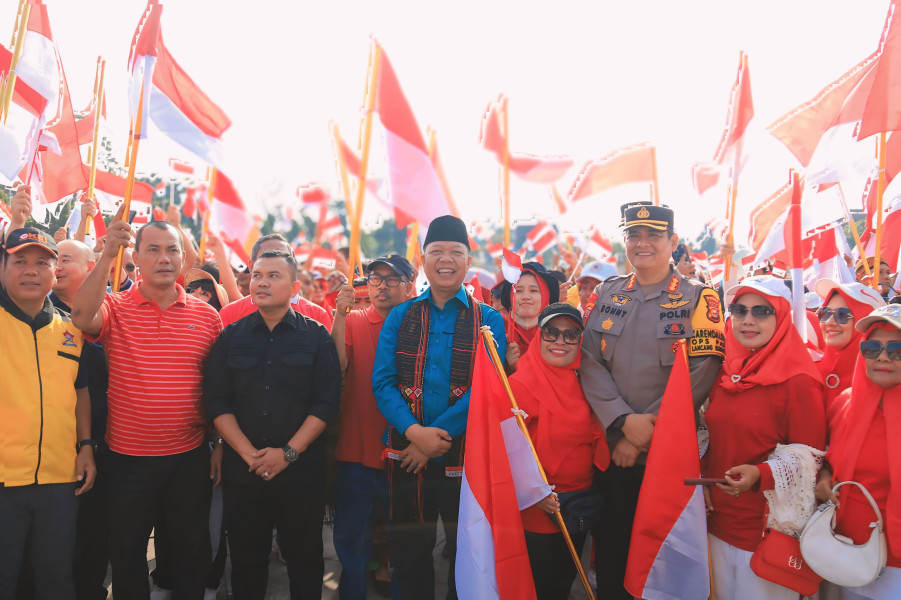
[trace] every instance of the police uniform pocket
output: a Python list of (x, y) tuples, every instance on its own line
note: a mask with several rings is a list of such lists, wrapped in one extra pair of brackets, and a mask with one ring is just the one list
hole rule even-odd
[(675, 319), (673, 320), (661, 320), (657, 325), (658, 351), (661, 366), (670, 366), (674, 364), (675, 350), (677, 343), (680, 339), (690, 339), (694, 333), (689, 320)]

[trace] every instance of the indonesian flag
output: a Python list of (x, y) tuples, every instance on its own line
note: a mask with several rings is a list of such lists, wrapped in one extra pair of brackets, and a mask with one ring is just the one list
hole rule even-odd
[[(108, 172), (97, 167), (95, 175), (95, 198), (101, 211), (110, 213), (115, 212), (119, 204), (124, 200), (126, 185), (126, 178)], [(154, 188), (145, 182), (135, 181), (132, 194), (132, 209), (147, 212), (152, 203)], [(84, 173), (89, 173), (88, 165), (83, 165)]]
[(37, 144), (39, 149), (39, 169), (26, 163), (21, 175), (23, 180), (30, 181), (32, 173), (37, 175), (39, 184), (31, 194), (44, 202), (53, 203), (87, 187), (88, 182), (81, 168), (82, 161), (71, 100), (65, 75), (57, 47), (53, 40), (46, 6), (39, 0), (30, 0), (31, 8), (21, 58), (17, 66), (17, 76), (49, 101), (38, 123), (42, 128)]
[(522, 272), (522, 262), (520, 255), (506, 248), (502, 248), (502, 264), (501, 266), (504, 279), (514, 285), (518, 282)]
[(586, 240), (582, 244), (582, 251), (587, 255), (595, 259), (601, 261), (613, 255), (612, 243), (596, 229), (592, 229)]
[(698, 193), (702, 194), (717, 183), (724, 168), (730, 168), (733, 185), (737, 183), (746, 158), (743, 151), (745, 135), (748, 126), (754, 115), (747, 56), (741, 52), (737, 76), (730, 93), (730, 101), (725, 128), (713, 159), (712, 163), (698, 163), (693, 169), (693, 179)]
[[(48, 104), (48, 99), (25, 82), (21, 77), (17, 77), (9, 110), (5, 123), (0, 123), (0, 171), (8, 180), (12, 181), (30, 158), (33, 156), (42, 117)], [(1, 45), (0, 47), (0, 77), (8, 79), (12, 58), (12, 52)]]
[(754, 208), (750, 213), (751, 227), (749, 235), (749, 244), (755, 252), (759, 252), (764, 242), (772, 229), (791, 204), (792, 182), (789, 182), (780, 189)]
[(542, 220), (537, 223), (526, 235), (528, 241), (530, 246), (536, 253), (541, 254), (553, 247), (557, 244), (557, 234), (552, 225), (546, 221)]
[(701, 486), (684, 485), (684, 478), (698, 478), (701, 472), (690, 377), (684, 344), (679, 344), (657, 419), (636, 509), (624, 583), (626, 590), (633, 596), (650, 600), (706, 600), (710, 594), (705, 503)]
[(891, 272), (895, 272), (899, 270), (898, 263), (899, 251), (901, 251), (901, 180), (896, 178), (885, 190), (883, 196), (883, 221), (880, 254), (880, 258), (885, 260), (889, 265)]
[(317, 247), (311, 251), (311, 268), (329, 271), (334, 270), (337, 264), (338, 254), (333, 250)]
[[(211, 165), (221, 169), (223, 161), (221, 137), (231, 123), (225, 114), (194, 82), (169, 53), (163, 42), (160, 21), (162, 6), (155, 0), (149, 1), (135, 32), (128, 64), (131, 75), (130, 94), (135, 115), (138, 100), (143, 102), (143, 122), (140, 129), (142, 138), (146, 138), (148, 117), (167, 136)], [(140, 93), (143, 86), (143, 99)]]
[(193, 175), (195, 171), (194, 167), (186, 161), (174, 158), (169, 158), (169, 165), (173, 172), (185, 175)]
[(213, 198), (210, 208), (210, 229), (215, 233), (224, 232), (225, 236), (238, 240), (242, 245), (249, 239), (255, 227), (254, 221), (247, 212), (246, 207), (231, 180), (221, 172), (216, 171)]
[(654, 183), (654, 173), (655, 151), (654, 146), (648, 143), (644, 143), (618, 149), (599, 159), (587, 162), (570, 189), (569, 198), (571, 202), (594, 196), (621, 185), (632, 183)]
[(466, 443), (457, 532), (456, 575), (458, 596), (467, 599), (527, 600), (537, 598), (519, 511), (549, 495), (551, 489), (541, 478), (526, 438), (517, 424), (504, 388), (483, 344), (479, 343), (476, 352), (466, 433)]
[(497, 258), (501, 257), (504, 249), (503, 243), (493, 243), (486, 246), (486, 250), (492, 258)]
[(380, 57), (373, 111), (379, 115), (372, 123), (378, 131), (373, 132), (372, 142), (383, 144), (388, 168), (387, 200), (393, 208), (397, 227), (402, 228), (415, 221), (428, 225), (436, 217), (451, 214), (450, 209), (428, 151), (424, 138), (385, 51), (376, 43), (376, 49)]
[(898, 0), (893, 0), (889, 8), (879, 48), (880, 56), (873, 72), (873, 81), (863, 111), (858, 138), (863, 139), (875, 133), (893, 131), (901, 129), (901, 98), (897, 98), (901, 90), (901, 76), (898, 72), (901, 65), (901, 27), (894, 23)]
[[(431, 152), (431, 159), (433, 167), (437, 176), (449, 208), (451, 215), (460, 217), (460, 213), (451, 193), (449, 183), (443, 165), (438, 147), (437, 140), (434, 131), (431, 131), (431, 138), (432, 143)], [(477, 245), (473, 246), (473, 239), (470, 237), (470, 245), (473, 250), (479, 247)]]
[(307, 242), (302, 242), (294, 247), (294, 252), (296, 261), (300, 264), (304, 264), (309, 257), (311, 250), (310, 244)]
[[(572, 158), (563, 156), (539, 156), (523, 153), (509, 153), (507, 163), (511, 172), (519, 178), (532, 183), (551, 184), (555, 182), (567, 172), (573, 163)], [(481, 144), (483, 148), (494, 154), (499, 164), (504, 165), (504, 151), (507, 141), (501, 123), (501, 111), (506, 110), (507, 100), (504, 96), (500, 96), (497, 101), (490, 103), (483, 118), (481, 132)]]
[[(12, 102), (23, 109), (35, 118), (41, 117), (48, 105), (48, 97), (29, 85), (21, 76), (21, 68), (17, 68), (17, 77)], [(0, 44), (0, 73), (8, 74), (10, 70), (13, 55), (12, 51)]]
[[(85, 110), (80, 113), (80, 117), (76, 122), (76, 128), (79, 146), (93, 142), (93, 133), (97, 116), (97, 108), (96, 103), (92, 100), (90, 106)], [(106, 110), (105, 90), (100, 101), (100, 112), (103, 119), (107, 119)]]
[(331, 215), (320, 223), (321, 239), (329, 244), (332, 249), (336, 249), (341, 246), (347, 244), (347, 239), (344, 226), (339, 216), (335, 215)]

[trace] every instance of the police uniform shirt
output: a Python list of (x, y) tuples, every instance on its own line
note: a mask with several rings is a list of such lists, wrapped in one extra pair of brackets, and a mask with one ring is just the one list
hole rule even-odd
[[(636, 413), (657, 413), (675, 357), (674, 352), (680, 339), (687, 339), (693, 398), (696, 409), (705, 401), (721, 365), (725, 347), (723, 312), (720, 300), (715, 291), (681, 275), (671, 266), (669, 275), (657, 285), (641, 286), (634, 275), (610, 278), (599, 284), (587, 305), (580, 374), (584, 391), (591, 407), (606, 429), (621, 415)], [(612, 447), (622, 434), (618, 429), (608, 429), (608, 441)]]

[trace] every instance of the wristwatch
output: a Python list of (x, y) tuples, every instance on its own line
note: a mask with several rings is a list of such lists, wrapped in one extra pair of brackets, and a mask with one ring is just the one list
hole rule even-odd
[(293, 448), (289, 445), (285, 445), (283, 448), (286, 462), (293, 463), (299, 458), (299, 453)]
[(91, 446), (93, 450), (93, 443), (91, 439), (85, 439), (77, 442), (76, 446), (76, 450), (77, 454), (84, 446)]
[(623, 414), (616, 418), (607, 429), (616, 429), (621, 430), (627, 418), (628, 414)]

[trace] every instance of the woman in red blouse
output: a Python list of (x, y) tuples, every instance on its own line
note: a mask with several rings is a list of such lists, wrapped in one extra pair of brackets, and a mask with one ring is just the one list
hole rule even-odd
[(798, 593), (758, 577), (750, 569), (750, 559), (762, 537), (766, 501), (762, 491), (774, 488), (773, 474), (766, 461), (778, 444), (799, 443), (822, 449), (825, 443), (825, 420), (821, 378), (792, 321), (789, 291), (782, 280), (769, 276), (755, 276), (729, 290), (731, 318), (726, 327), (726, 353), (721, 372), (711, 392), (705, 418), (709, 431), (709, 447), (701, 464), (705, 477), (725, 478), (726, 482), (704, 490), (708, 505), (708, 532), (716, 597), (734, 600), (797, 600)]
[(825, 395), (827, 420), (830, 422), (840, 407), (836, 405), (836, 401), (843, 391), (850, 388), (856, 361), (859, 354), (858, 344), (863, 334), (856, 331), (854, 325), (869, 314), (872, 310), (885, 305), (885, 300), (871, 287), (866, 287), (859, 283), (839, 284), (833, 281), (824, 279), (817, 282), (816, 289), (818, 294), (823, 300), (823, 306), (816, 312), (825, 343), (825, 353), (816, 363), (826, 386)]
[[(581, 315), (577, 309), (566, 303), (553, 303), (541, 312), (537, 326), (541, 333), (534, 336), (526, 353), (522, 356), (518, 370), (509, 380), (520, 409), (524, 411), (528, 430), (548, 479), (558, 493), (589, 489), (592, 485), (595, 465), (604, 470), (609, 463), (609, 451), (599, 423), (592, 413), (582, 391), (577, 372), (580, 362), (581, 333), (583, 329)], [(521, 512), (538, 600), (566, 600), (575, 577), (576, 569), (554, 516), (561, 507), (554, 493)], [(581, 533), (569, 532), (578, 552), (588, 535), (586, 531)]]
[(901, 599), (901, 440), (898, 435), (901, 424), (901, 306), (892, 304), (878, 309), (856, 324), (857, 331), (864, 332), (852, 387), (838, 399), (843, 406), (835, 420), (831, 435), (832, 443), (827, 454), (827, 465), (821, 470), (817, 487), (817, 497), (822, 500), (832, 500), (837, 506), (836, 532), (850, 538), (858, 545), (868, 540), (872, 531), (870, 525), (876, 518), (869, 503), (855, 486), (843, 486), (837, 497), (830, 491), (835, 482), (852, 480), (862, 484), (872, 495), (883, 516), (888, 550), (887, 565), (882, 577), (864, 587), (844, 589), (845, 600), (871, 599), (876, 600)]

